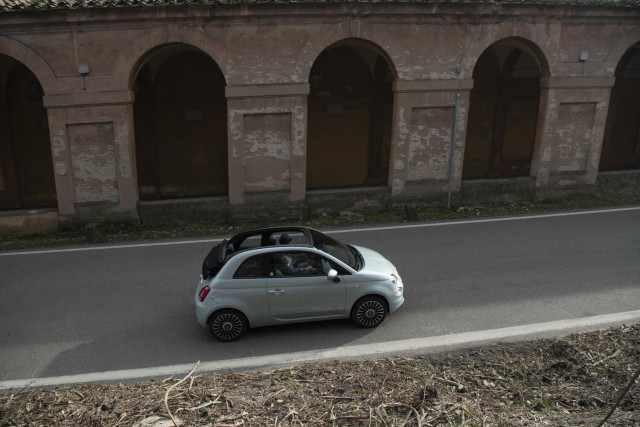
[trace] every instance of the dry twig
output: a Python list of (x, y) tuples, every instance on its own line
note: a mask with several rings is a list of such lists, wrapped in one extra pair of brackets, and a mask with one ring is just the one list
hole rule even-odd
[(251, 372), (196, 376), (195, 369), (182, 379), (170, 379), (122, 385), (83, 385), (46, 390), (26, 389), (0, 395), (0, 426), (20, 427), (50, 425), (58, 427), (93, 426), (118, 427), (135, 425), (151, 419), (177, 424), (214, 427), (292, 426), (417, 427), (444, 427), (506, 425), (513, 427), (561, 427), (597, 425), (608, 411), (607, 427), (640, 426), (640, 402), (634, 390), (622, 399), (619, 391), (632, 386), (628, 376), (640, 366), (640, 324), (597, 332), (526, 343), (502, 344), (429, 356), (383, 358), (371, 360), (313, 363), (265, 372)]
[(198, 361), (191, 371), (182, 379), (168, 388), (165, 394), (164, 399), (164, 404), (169, 416), (171, 419), (175, 427), (179, 427), (175, 419), (170, 410), (168, 403), (168, 397), (171, 390), (175, 388), (180, 384), (183, 382), (193, 374), (197, 368), (200, 362)]

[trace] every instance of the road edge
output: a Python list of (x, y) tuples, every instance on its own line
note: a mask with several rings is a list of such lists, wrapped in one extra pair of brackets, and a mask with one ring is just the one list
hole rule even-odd
[[(626, 312), (547, 322), (480, 331), (460, 333), (447, 335), (340, 347), (329, 349), (306, 351), (272, 355), (205, 362), (198, 362), (198, 374), (208, 374), (266, 369), (299, 364), (332, 360), (342, 360), (440, 353), (457, 349), (477, 347), (477, 346), (502, 342), (517, 342), (543, 338), (558, 337), (574, 333), (592, 331), (627, 324), (640, 323), (640, 310)], [(0, 391), (5, 392), (33, 388), (64, 386), (87, 383), (100, 383), (131, 382), (184, 375), (192, 370), (197, 363), (183, 364), (157, 367), (99, 372), (62, 376), (0, 381)]]

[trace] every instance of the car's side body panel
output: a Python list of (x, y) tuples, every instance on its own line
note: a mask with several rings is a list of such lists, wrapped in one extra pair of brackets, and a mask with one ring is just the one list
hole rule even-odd
[(211, 290), (205, 301), (200, 301), (196, 296), (196, 304), (198, 316), (198, 321), (201, 325), (206, 326), (209, 316), (214, 312), (223, 309), (233, 309), (242, 312), (248, 319), (250, 326), (256, 326), (268, 323), (271, 316), (266, 301), (266, 296), (267, 278), (258, 278), (239, 281), (233, 279), (228, 279), (216, 280), (215, 284), (210, 281), (202, 281), (198, 289), (205, 285), (211, 286)]
[(314, 276), (292, 277), (273, 277), (268, 279), (267, 299), (271, 314), (275, 320), (289, 321), (294, 320), (318, 320), (330, 317), (343, 316), (345, 312), (345, 283), (343, 279), (338, 282), (330, 281), (323, 274)]

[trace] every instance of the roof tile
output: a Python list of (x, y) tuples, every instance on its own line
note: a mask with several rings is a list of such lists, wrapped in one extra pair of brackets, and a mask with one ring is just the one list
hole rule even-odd
[[(229, 4), (244, 3), (242, 4), (263, 3), (344, 3), (344, 0), (0, 0), (0, 12), (23, 11), (80, 9), (163, 6), (200, 5)], [(378, 3), (405, 3), (409, 2), (420, 3), (451, 3), (508, 4), (556, 5), (594, 6), (623, 8), (640, 7), (640, 0), (408, 0), (346, 0), (361, 3), (365, 2)]]

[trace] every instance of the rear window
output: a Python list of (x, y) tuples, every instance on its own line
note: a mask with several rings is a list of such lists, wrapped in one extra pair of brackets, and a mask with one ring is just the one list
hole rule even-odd
[(233, 248), (237, 251), (256, 247), (260, 247), (262, 244), (262, 235), (258, 234), (260, 235), (253, 235), (248, 237), (241, 242), (240, 243), (238, 248)]
[(267, 254), (259, 254), (246, 259), (239, 267), (234, 275), (234, 278), (256, 278), (267, 277), (269, 276), (270, 268), (269, 258)]
[[(300, 231), (285, 231), (281, 232), (276, 232), (272, 233), (272, 241), (279, 245), (284, 244), (289, 244), (293, 245), (297, 244), (304, 245), (308, 245), (308, 241), (305, 234)], [(291, 239), (288, 241), (290, 239), (285, 239), (286, 235)]]

